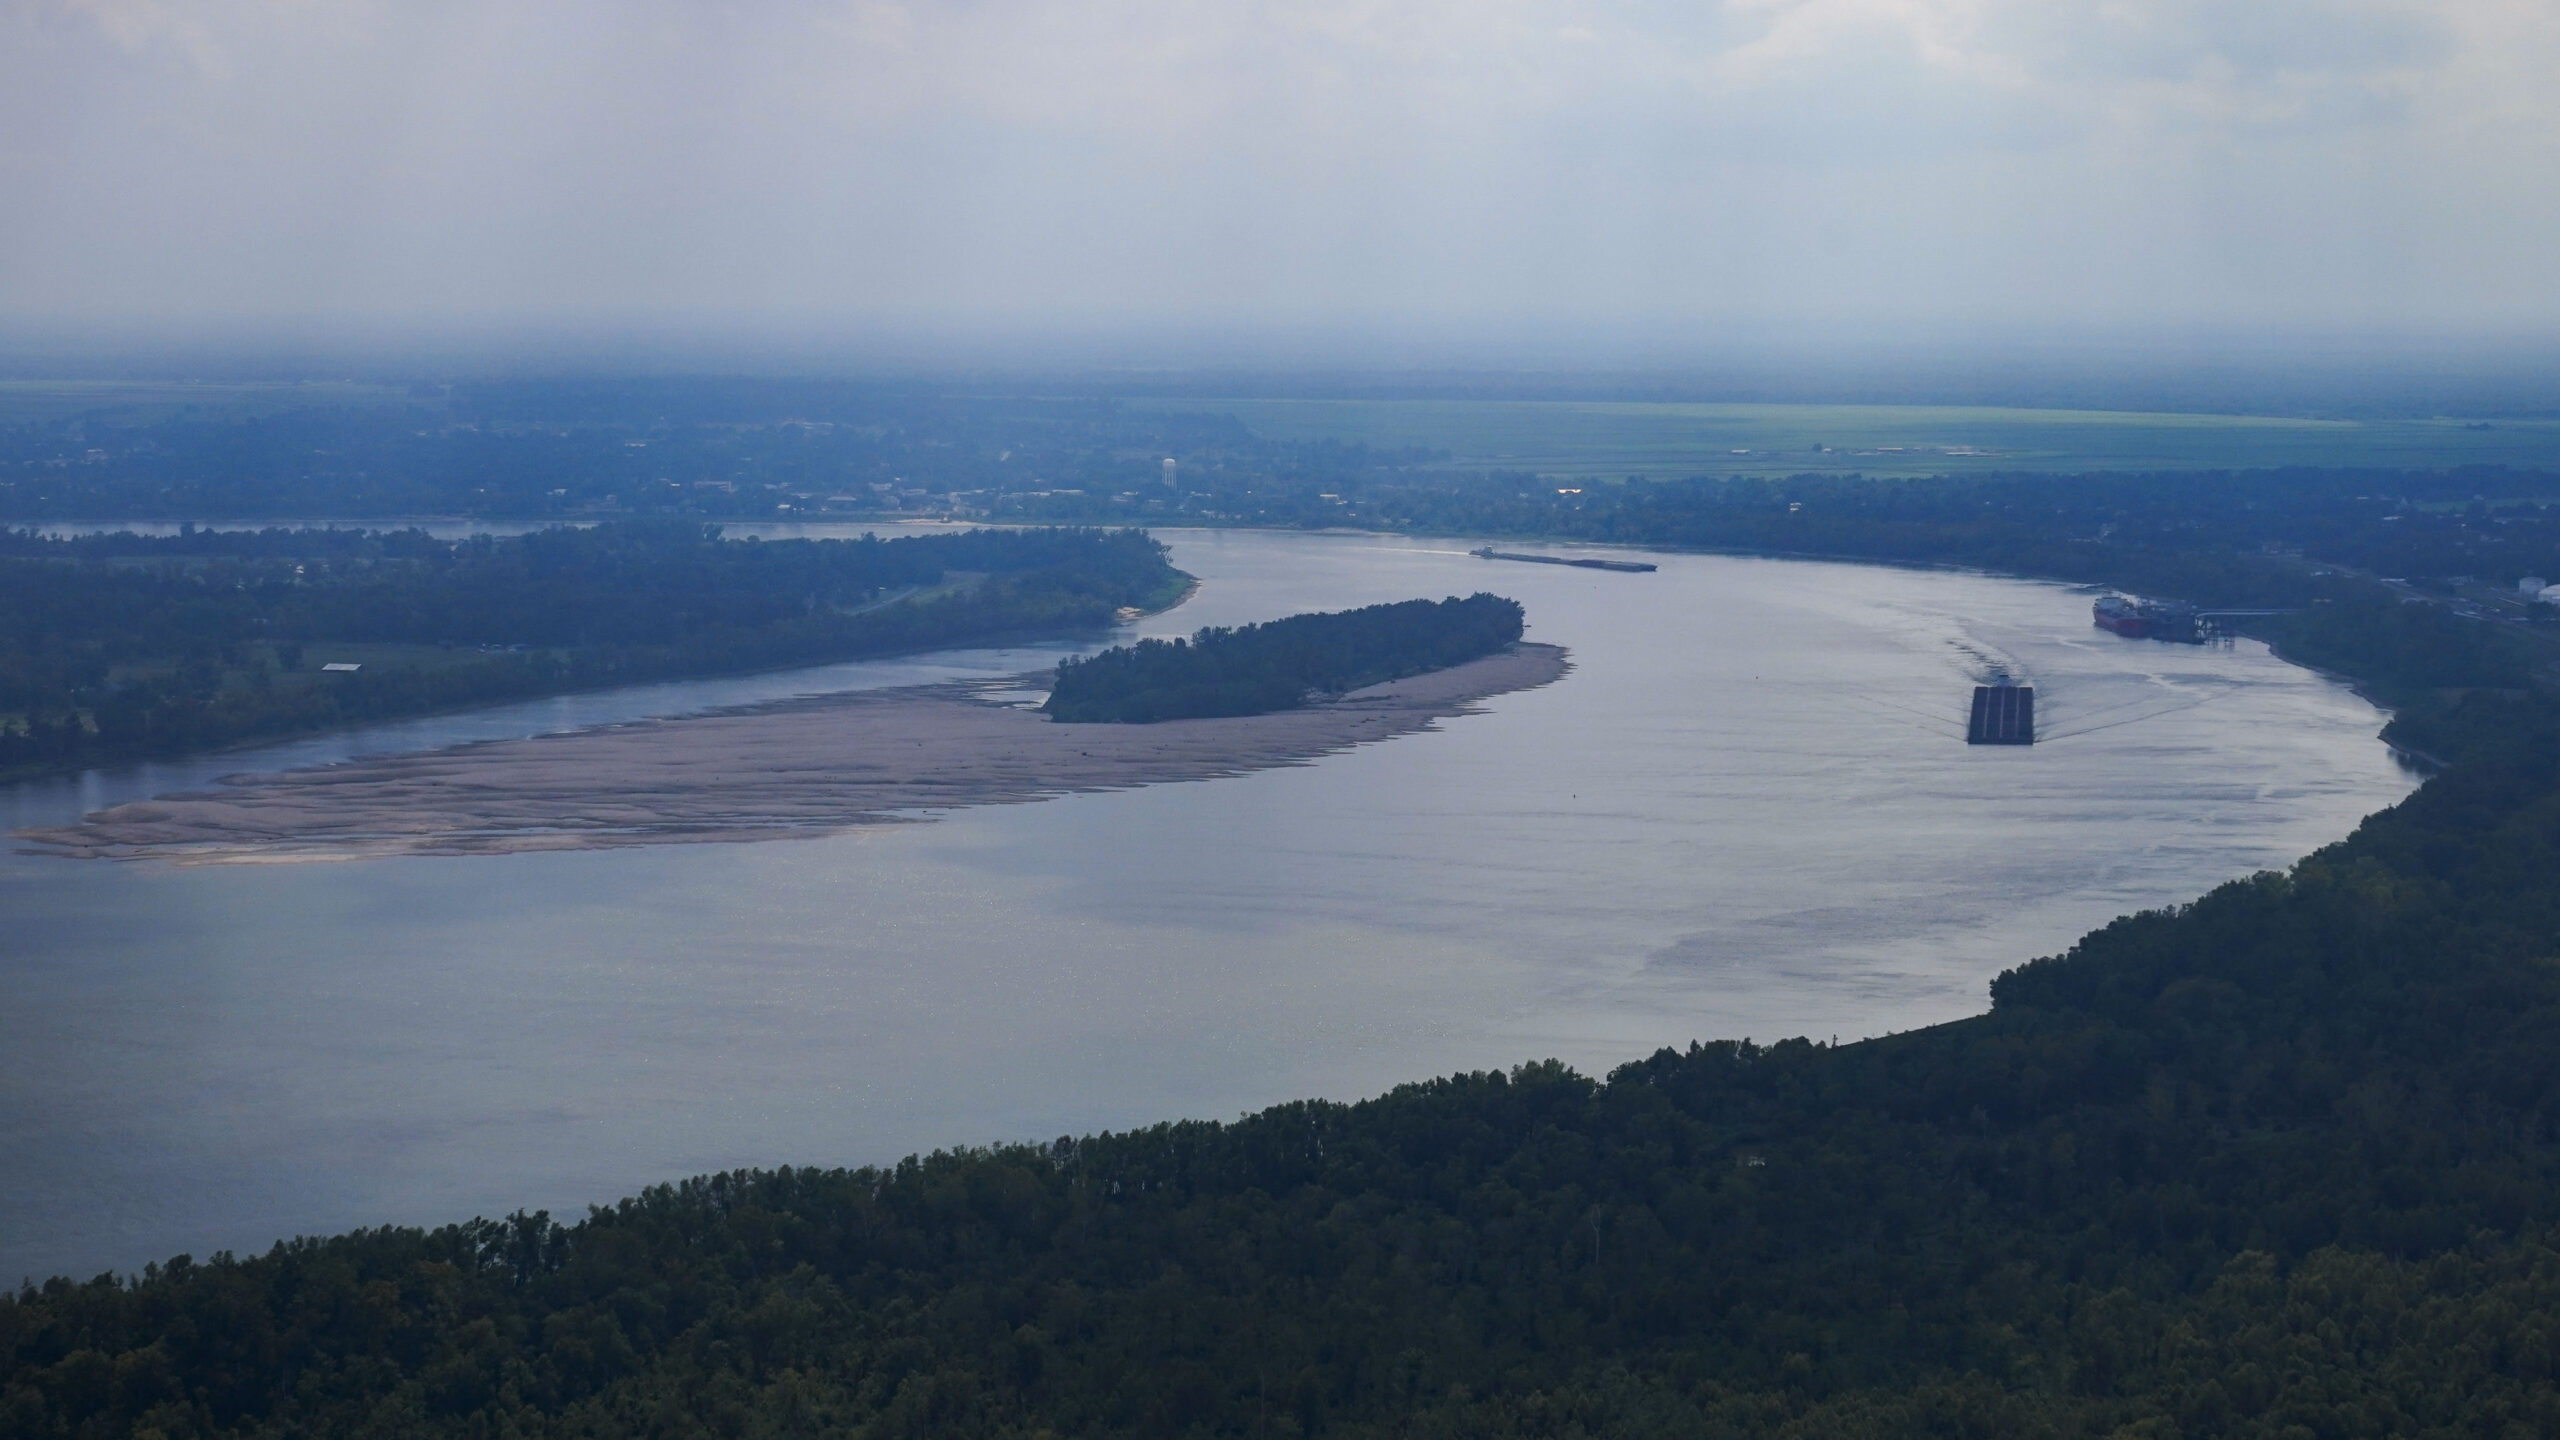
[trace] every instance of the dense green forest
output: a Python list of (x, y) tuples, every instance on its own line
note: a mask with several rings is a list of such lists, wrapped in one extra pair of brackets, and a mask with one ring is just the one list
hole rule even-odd
[(638, 681), (1103, 630), (1123, 607), (1156, 608), (1177, 597), (1184, 582), (1159, 544), (1138, 530), (989, 530), (896, 539), (733, 541), (697, 521), (636, 521), (444, 542), (419, 531), (279, 530), (47, 538), (32, 532), (0, 532), (0, 773), (67, 767), (188, 750), (442, 708)]
[(1143, 723), (1169, 719), (1258, 714), (1302, 705), (1310, 694), (1336, 694), (1480, 658), (1519, 641), (1525, 620), (1518, 602), (1481, 592), (1464, 599), (1412, 600), (1331, 613), (1305, 614), (1235, 628), (1209, 627), (1186, 639), (1151, 639), (1060, 662), (1044, 711), (1060, 722)]

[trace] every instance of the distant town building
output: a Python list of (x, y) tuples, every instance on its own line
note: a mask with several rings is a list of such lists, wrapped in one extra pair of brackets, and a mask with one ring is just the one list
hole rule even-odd
[(2535, 594), (2534, 601), (2538, 603), (2560, 606), (2560, 584), (2545, 587)]
[(324, 663), (320, 668), (325, 673), (355, 673), (360, 671), (362, 667), (359, 663), (338, 662)]
[(2541, 576), (2526, 576), (2518, 582), (2518, 592), (2529, 598), (2538, 597), (2548, 586), (2548, 582)]

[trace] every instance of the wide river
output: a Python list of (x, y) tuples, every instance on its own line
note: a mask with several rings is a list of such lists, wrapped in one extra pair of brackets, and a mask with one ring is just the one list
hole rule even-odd
[[(1237, 1113), (1296, 1096), (1363, 1097), (1408, 1080), (1553, 1056), (1593, 1072), (1693, 1038), (1867, 1037), (1980, 1012), (1990, 977), (2130, 910), (2178, 902), (2341, 837), (2415, 783), (2374, 737), (2384, 717), (2353, 694), (2246, 641), (2220, 648), (2128, 641), (2093, 629), (2084, 592), (1975, 575), (1674, 555), (1647, 576), (1481, 561), (1457, 541), (1166, 531), (1199, 594), (1134, 629), (1152, 635), (1394, 599), (1495, 589), (1526, 604), (1533, 638), (1571, 647), (1573, 673), (1422, 734), (1247, 777), (983, 809), (823, 840), (486, 857), (192, 868), (9, 855), (0, 860), (0, 1281), (265, 1246), (281, 1236), (610, 1201), (655, 1181), (734, 1166), (887, 1162), (911, 1151)], [(0, 790), (0, 821), (31, 826), (230, 773), (834, 689), (1029, 671), (1060, 648), (960, 654), (624, 691), (414, 722), (215, 759)], [(1966, 747), (1961, 722), (1971, 683), (1995, 667), (2037, 685), (2046, 741), (2028, 750)]]

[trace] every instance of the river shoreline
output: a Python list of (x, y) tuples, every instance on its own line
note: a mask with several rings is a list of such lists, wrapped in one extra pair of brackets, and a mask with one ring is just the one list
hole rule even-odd
[(1500, 654), (1273, 714), (1138, 725), (1062, 725), (1002, 698), (1043, 676), (830, 694), (695, 715), (381, 757), (303, 770), (225, 777), (221, 788), (118, 805), (66, 825), (15, 832), (29, 852), (73, 858), (239, 864), (413, 855), (474, 855), (819, 837), (859, 827), (914, 823), (942, 810), (1219, 777), (1306, 763), (1344, 748), (1421, 731), (1496, 695), (1552, 683), (1570, 668), (1563, 647), (1524, 643)]

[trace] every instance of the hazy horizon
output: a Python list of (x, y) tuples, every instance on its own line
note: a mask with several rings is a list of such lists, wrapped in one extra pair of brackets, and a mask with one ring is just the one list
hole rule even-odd
[(1737, 0), (1695, 7), (1597, 0), (1189, 6), (1167, 0), (561, 5), (0, 0), (0, 156), (14, 199), (0, 219), (0, 325), (14, 354), (383, 348), (526, 357), (636, 349), (883, 365), (1680, 367), (1834, 347), (1859, 356), (2128, 351), (2152, 357), (2507, 352), (2547, 357), (2560, 314), (2544, 251), (2560, 210), (2560, 15), (2534, 3), (2047, 6), (2016, 0)]
[(2285, 336), (1948, 337), (1671, 344), (1608, 333), (1553, 336), (1286, 334), (1257, 331), (988, 333), (984, 331), (490, 330), (294, 332), (246, 327), (53, 329), (19, 328), (0, 335), (0, 386), (70, 382), (439, 385), (564, 378), (668, 381), (699, 377), (821, 381), (954, 391), (1193, 397), (1414, 398), (1957, 406), (2354, 417), (2546, 418), (2560, 413), (2560, 344), (2339, 335), (2321, 343)]

